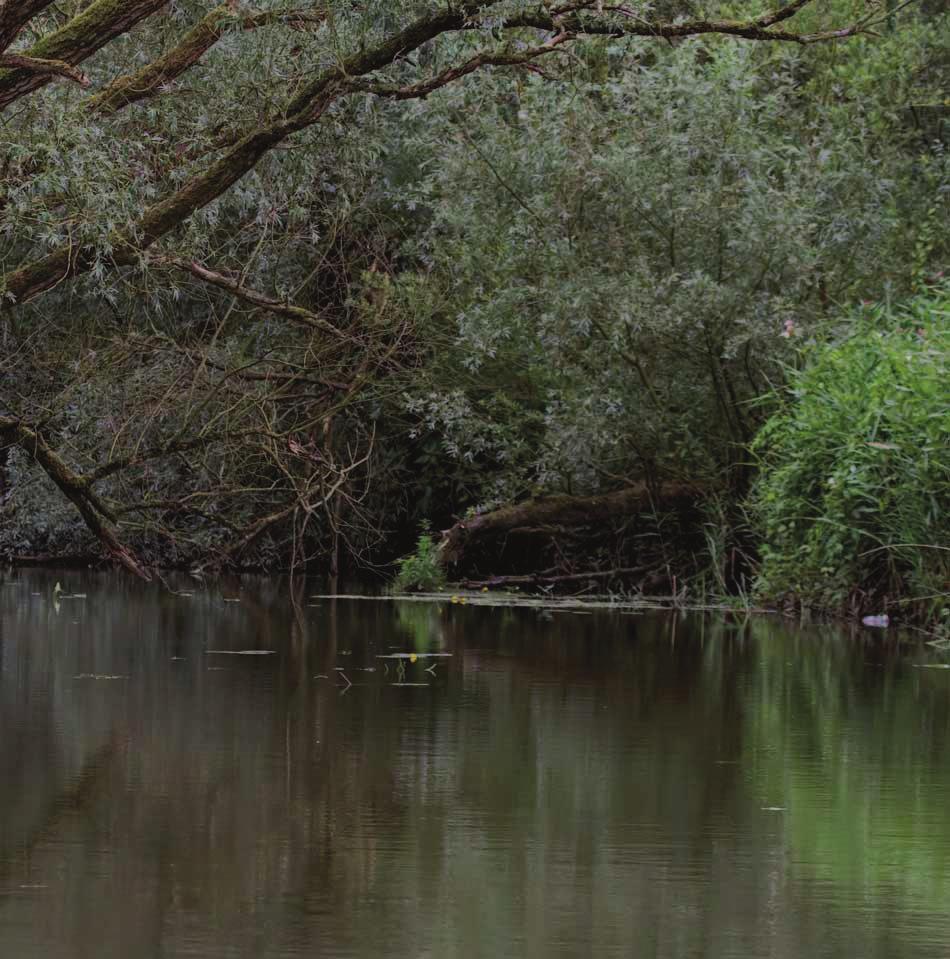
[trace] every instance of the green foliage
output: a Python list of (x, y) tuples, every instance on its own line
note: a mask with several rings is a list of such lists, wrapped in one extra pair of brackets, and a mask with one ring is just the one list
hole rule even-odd
[(609, 51), (578, 46), (598, 68), (539, 78), (479, 77), (430, 99), (419, 135), (434, 157), (404, 200), (432, 209), (431, 227), (413, 247), (427, 270), (403, 275), (406, 308), (439, 349), (419, 378), (408, 406), (422, 430), (441, 436), (448, 456), (468, 460), (483, 482), (481, 504), (541, 491), (589, 492), (616, 485), (618, 478), (679, 476), (727, 491), (740, 484), (742, 451), (761, 423), (750, 400), (781, 379), (794, 341), (782, 336), (787, 323), (801, 336), (822, 328), (840, 303), (884, 295), (885, 283), (905, 293), (946, 256), (947, 160), (941, 152), (924, 152), (888, 99), (895, 89), (912, 102), (922, 66), (940, 58), (950, 39), (947, 17), (928, 23), (902, 22), (893, 39), (858, 41), (865, 58), (843, 49), (760, 48), (698, 38), (670, 50), (636, 42)]
[(765, 542), (759, 589), (769, 597), (792, 592), (807, 603), (836, 606), (857, 591), (877, 601), (901, 597), (923, 604), (933, 616), (947, 606), (950, 550), (950, 286), (942, 286), (893, 309), (884, 306), (862, 310), (849, 319), (853, 330), (841, 341), (806, 350), (804, 369), (791, 375), (791, 401), (768, 421), (752, 444), (762, 470), (753, 495), (753, 507)]
[[(154, 96), (110, 116), (91, 111), (76, 84), (53, 82), (6, 114), (0, 187), (0, 256), (6, 273), (67, 243), (93, 257), (91, 273), (18, 307), (0, 349), (0, 411), (38, 421), (71, 464), (81, 470), (189, 438), (200, 446), (111, 474), (97, 485), (128, 543), (156, 561), (184, 563), (224, 550), (255, 522), (304, 496), (309, 505), (252, 541), (243, 559), (277, 563), (293, 548), (314, 559), (340, 541), (351, 555), (381, 559), (419, 523), (550, 491), (593, 492), (637, 479), (687, 478), (733, 500), (742, 481), (744, 449), (761, 421), (748, 401), (779, 380), (792, 354), (786, 323), (805, 336), (825, 325), (839, 303), (917, 289), (947, 255), (948, 152), (940, 139), (950, 63), (950, 17), (902, 8), (892, 30), (829, 45), (750, 44), (706, 35), (681, 42), (580, 40), (538, 61), (537, 70), (485, 69), (419, 100), (393, 101), (353, 92), (167, 235), (134, 267), (116, 266), (116, 241), (135, 234), (145, 209), (170, 195), (255, 124), (279, 114), (294, 88), (435, 7), (427, 0), (327, 4), (325, 20), (298, 21), (296, 0), (261, 0), (253, 8), (274, 18), (252, 30), (237, 15), (193, 68)], [(61, 550), (85, 536), (68, 503), (18, 454), (3, 479), (0, 552)], [(169, 49), (207, 12), (208, 4), (179, 0), (84, 63), (96, 90)], [(488, 4), (482, 21), (399, 59), (373, 79), (408, 84), (510, 41), (498, 37), (498, 15), (539, 6), (532, 0)], [(159, 263), (163, 255), (204, 264), (271, 298), (311, 309), (344, 333), (347, 347)], [(639, 11), (648, 16), (746, 17), (748, 0), (662, 0)], [(866, 12), (864, 0), (830, 0), (801, 11), (806, 30), (828, 30)], [(22, 46), (61, 24), (60, 6), (45, 11), (16, 42)], [(721, 571), (733, 550), (711, 538), (710, 567)], [(327, 492), (360, 507), (338, 515), (319, 499)], [(511, 49), (541, 36), (531, 29), (511, 36)]]
[(418, 539), (415, 552), (398, 561), (399, 571), (392, 585), (396, 592), (425, 591), (441, 590), (445, 583), (445, 574), (439, 560), (437, 547), (430, 533), (422, 533)]

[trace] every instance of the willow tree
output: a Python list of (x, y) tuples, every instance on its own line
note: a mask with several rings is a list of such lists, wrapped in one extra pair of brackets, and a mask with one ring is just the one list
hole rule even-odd
[[(3, 112), (0, 202), (3, 365), (0, 376), (0, 434), (6, 459), (12, 449), (46, 473), (110, 556), (141, 576), (147, 564), (123, 542), (122, 532), (148, 522), (153, 533), (175, 541), (200, 524), (217, 527), (217, 557), (231, 559), (268, 529), (291, 520), (294, 543), (314, 513), (323, 513), (339, 536), (345, 511), (358, 526), (373, 441), (371, 426), (340, 440), (339, 417), (391, 371), (413, 366), (412, 336), (386, 309), (390, 249), (347, 231), (361, 200), (386, 163), (386, 140), (399, 116), (375, 104), (424, 99), (443, 88), (499, 69), (541, 76), (591, 42), (621, 44), (629, 37), (673, 45), (708, 34), (754, 43), (816, 44), (869, 32), (888, 12), (866, 5), (858, 19), (830, 24), (827, 0), (800, 0), (725, 18), (721, 6), (710, 9), (546, 0), (490, 2), (299, 3), (265, 0), (253, 9), (233, 0), (217, 6), (184, 0), (7, 1), (0, 3), (0, 108)], [(70, 418), (71, 412), (95, 410), (103, 390), (114, 393), (112, 411)], [(216, 507), (209, 508), (210, 484), (223, 475), (226, 454), (231, 480), (215, 485)], [(142, 375), (144, 365), (165, 370), (159, 379)]]

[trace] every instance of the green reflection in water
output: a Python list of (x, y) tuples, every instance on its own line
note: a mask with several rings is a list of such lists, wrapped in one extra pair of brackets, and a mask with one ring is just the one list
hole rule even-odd
[[(286, 583), (228, 580), (184, 598), (119, 577), (19, 575), (0, 597), (0, 954), (35, 959), (87, 957), (536, 956), (774, 957), (853, 956), (906, 959), (950, 955), (950, 919), (946, 916), (950, 721), (946, 673), (909, 668), (910, 651), (887, 637), (851, 638), (830, 631), (790, 629), (773, 621), (728, 622), (706, 618), (327, 601), (294, 610)], [(405, 663), (405, 680), (428, 685), (395, 687), (378, 657), (396, 651), (452, 655)], [(50, 594), (55, 580), (88, 596), (80, 608), (55, 610)], [(275, 649), (273, 656), (208, 656), (208, 649)], [(74, 678), (122, 674), (121, 683)]]
[(760, 622), (754, 626), (757, 662), (749, 698), (750, 722), (744, 761), (751, 772), (751, 785), (768, 801), (785, 806), (784, 825), (791, 853), (804, 872), (879, 901), (902, 902), (909, 908), (941, 914), (950, 898), (950, 682), (943, 671), (916, 670), (895, 644), (781, 633)]

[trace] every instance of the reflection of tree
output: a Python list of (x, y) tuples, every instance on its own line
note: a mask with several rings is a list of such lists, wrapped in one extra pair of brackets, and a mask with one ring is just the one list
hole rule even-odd
[(409, 649), (419, 652), (438, 650), (442, 648), (442, 623), (444, 608), (440, 603), (395, 602), (394, 606), (399, 624), (407, 635), (409, 640)]
[[(241, 583), (187, 598), (91, 579), (81, 631), (26, 593), (0, 608), (3, 649), (0, 810), (11, 814), (0, 827), (0, 944), (24, 959), (80, 955), (74, 943), (95, 943), (94, 955), (325, 955), (552, 956), (645, 954), (665, 957), (769, 955), (782, 959), (838, 954), (884, 957), (925, 955), (893, 946), (909, 900), (888, 911), (892, 934), (848, 911), (851, 845), (827, 845), (841, 810), (865, 810), (876, 829), (902, 829), (885, 793), (906, 802), (945, 766), (946, 707), (894, 661), (867, 679), (863, 651), (845, 643), (798, 637), (765, 623), (729, 628), (690, 621), (608, 615), (543, 617), (533, 610), (414, 606), (408, 618), (384, 603), (327, 603), (315, 609), (244, 581), (246, 600), (229, 604)], [(405, 649), (407, 626), (419, 648), (448, 650), (428, 688), (393, 688), (374, 667), (392, 644)], [(805, 860), (838, 890), (843, 909), (832, 921), (806, 886)], [(280, 657), (236, 659), (211, 672), (203, 648), (278, 647)], [(31, 805), (51, 824), (34, 840), (28, 862), (15, 854), (30, 829), (14, 811)], [(96, 784), (66, 816), (47, 813), (82, 782), (82, 768), (99, 768)], [(890, 881), (880, 863), (890, 847), (871, 838), (872, 884)], [(78, 672), (128, 673), (125, 683), (76, 685)], [(908, 894), (938, 866), (921, 853), (903, 861), (918, 872)], [(16, 767), (9, 758), (30, 753), (31, 731), (43, 730), (40, 751), (31, 765)], [(341, 664), (357, 685), (343, 691), (332, 675)], [(789, 806), (782, 817), (760, 811), (767, 801)], [(847, 766), (833, 786), (815, 774)], [(31, 882), (47, 889), (3, 897)], [(911, 818), (921, 825), (931, 813), (922, 804)]]
[(788, 807), (785, 818), (789, 847), (804, 873), (859, 892), (874, 902), (943, 914), (950, 894), (950, 820), (947, 815), (947, 771), (950, 767), (950, 706), (944, 674), (908, 668), (895, 644), (847, 642), (770, 632), (758, 626), (756, 682), (750, 688), (750, 734), (744, 759), (755, 789)]

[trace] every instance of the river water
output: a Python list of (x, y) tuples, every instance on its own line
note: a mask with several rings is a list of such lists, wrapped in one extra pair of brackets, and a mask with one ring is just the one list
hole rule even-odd
[(855, 958), (950, 957), (950, 673), (935, 650), (887, 634), (792, 627), (777, 620), (660, 613), (578, 612), (309, 598), (319, 590), (266, 580), (173, 581), (186, 595), (104, 574), (8, 573), (0, 585), (0, 956), (21, 959), (193, 957), (702, 957)]

